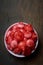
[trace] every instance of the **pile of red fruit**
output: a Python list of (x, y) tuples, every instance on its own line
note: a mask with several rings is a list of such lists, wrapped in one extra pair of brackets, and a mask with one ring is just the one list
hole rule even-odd
[(19, 22), (11, 26), (9, 30), (7, 32), (6, 36), (6, 40), (7, 48), (11, 51), (16, 54), (23, 55), (27, 56), (31, 54), (32, 50), (36, 49), (35, 48), (36, 43), (37, 39), (37, 35), (34, 30), (31, 24), (26, 24), (23, 22)]

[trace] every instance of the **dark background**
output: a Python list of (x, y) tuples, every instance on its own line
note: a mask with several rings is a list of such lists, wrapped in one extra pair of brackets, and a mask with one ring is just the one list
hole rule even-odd
[[(0, 65), (43, 65), (43, 0), (0, 0)], [(31, 23), (37, 31), (39, 36), (39, 44), (37, 49), (36, 52), (29, 57), (23, 58), (17, 58), (8, 53), (4, 45), (4, 40), (3, 42), (4, 34), (5, 32), (8, 27), (12, 24), (16, 22), (18, 22), (19, 21), (23, 21), (29, 23)]]

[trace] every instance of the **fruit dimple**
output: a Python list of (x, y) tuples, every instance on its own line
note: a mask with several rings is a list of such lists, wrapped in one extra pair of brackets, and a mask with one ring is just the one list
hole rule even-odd
[(37, 35), (34, 30), (31, 24), (26, 24), (22, 22), (18, 22), (17, 24), (11, 26), (11, 27), (7, 32), (6, 36), (6, 40), (7, 48), (11, 51), (16, 54), (21, 54), (22, 55), (29, 56), (31, 53), (33, 49), (34, 51), (37, 39)]

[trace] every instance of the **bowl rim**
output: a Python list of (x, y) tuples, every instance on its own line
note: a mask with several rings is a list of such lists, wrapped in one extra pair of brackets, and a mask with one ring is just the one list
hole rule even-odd
[[(19, 23), (17, 22), (15, 23), (14, 23), (8, 27), (6, 31), (5, 32), (4, 38), (4, 43), (6, 48), (8, 52), (14, 56), (19, 57), (27, 57), (24, 55), (19, 55), (14, 53), (7, 48), (6, 40), (5, 39), (6, 39), (6, 35), (9, 29), (13, 26)], [(37, 34), (37, 38), (36, 45), (34, 50), (32, 50), (31, 54), (34, 53), (38, 45), (38, 34), (35, 29), (36, 28), (33, 28), (35, 33)], [(23, 22), (25, 24), (29, 24), (24, 22)]]

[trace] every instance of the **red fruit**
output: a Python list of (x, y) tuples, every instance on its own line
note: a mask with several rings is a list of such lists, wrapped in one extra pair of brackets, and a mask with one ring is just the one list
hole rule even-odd
[(30, 32), (25, 32), (24, 35), (25, 38), (31, 38), (32, 37), (32, 33)]
[(22, 32), (20, 31), (16, 31), (14, 35), (16, 40), (19, 41), (23, 40), (23, 36), (24, 36)]
[(25, 33), (25, 30), (24, 29), (20, 29), (21, 32), (24, 33)]
[(10, 35), (13, 41), (14, 37), (14, 33), (16, 32), (11, 31)]
[(24, 41), (23, 41), (21, 42), (20, 42), (18, 46), (20, 50), (21, 49), (23, 53), (25, 51), (25, 47), (26, 45)]
[(35, 43), (37, 40), (37, 36), (34, 32), (32, 35), (32, 39), (34, 40)]
[(28, 24), (29, 25), (25, 25), (24, 28), (27, 32), (32, 32), (33, 30), (33, 29), (32, 25)]
[(35, 46), (35, 44), (33, 40), (32, 39), (28, 39), (26, 44), (27, 46), (28, 47), (29, 47), (33, 50)]
[(9, 30), (6, 35), (7, 38), (10, 34), (12, 32)]
[(19, 22), (17, 25), (19, 28), (23, 28), (24, 26), (23, 22)]
[(13, 26), (13, 27), (14, 32), (17, 27), (17, 24), (16, 24), (14, 25)]
[(15, 48), (13, 52), (16, 54), (20, 54), (21, 52), (22, 51), (18, 48)]
[(6, 43), (9, 44), (11, 43), (12, 39), (9, 35), (7, 38), (6, 36)]
[(29, 56), (31, 53), (31, 49), (28, 47), (26, 47), (24, 54), (25, 56)]
[(20, 28), (18, 27), (17, 26), (16, 31), (20, 31)]
[(12, 47), (9, 45), (7, 45), (7, 48), (12, 51)]
[(17, 41), (16, 40), (12, 40), (10, 44), (10, 45), (12, 48), (16, 48), (17, 46)]
[(17, 24), (16, 24), (12, 26), (12, 32), (15, 32), (17, 28)]

